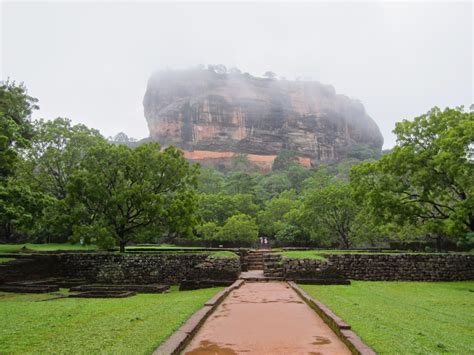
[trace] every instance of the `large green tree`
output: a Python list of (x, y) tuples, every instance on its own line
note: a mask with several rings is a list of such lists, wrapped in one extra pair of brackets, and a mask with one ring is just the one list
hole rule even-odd
[(24, 181), (18, 180), (12, 177), (8, 177), (0, 186), (0, 225), (2, 229), (1, 233), (5, 238), (7, 242), (12, 238), (14, 234), (25, 234), (31, 232), (36, 220), (42, 216), (43, 209), (51, 202), (46, 195), (36, 191), (32, 191), (30, 187)]
[(239, 245), (245, 245), (250, 246), (257, 242), (258, 238), (258, 227), (254, 218), (244, 214), (236, 214), (228, 219), (224, 225), (219, 228), (216, 234), (216, 239), (220, 241), (229, 242)]
[(411, 121), (405, 120), (396, 124), (394, 132), (397, 136), (397, 144), (390, 153), (385, 155), (377, 162), (367, 163), (354, 167), (351, 173), (351, 184), (359, 201), (367, 202), (374, 214), (384, 222), (394, 222), (401, 224), (411, 223), (424, 226), (436, 233), (444, 235), (451, 235), (457, 238), (470, 231), (474, 231), (474, 162), (471, 156), (474, 142), (474, 112), (466, 111), (462, 108), (448, 109), (443, 110), (435, 108)]
[(69, 119), (65, 118), (57, 118), (53, 120), (39, 120), (34, 122), (35, 135), (30, 148), (27, 151), (26, 159), (29, 164), (29, 168), (31, 183), (44, 192), (49, 193), (60, 201), (66, 197), (66, 187), (71, 176), (79, 167), (86, 154), (87, 150), (97, 145), (106, 144), (106, 140), (97, 130), (89, 128), (82, 124), (73, 125)]
[(69, 119), (63, 118), (57, 118), (49, 121), (41, 120), (33, 122), (33, 126), (35, 134), (29, 147), (24, 150), (25, 161), (18, 165), (17, 178), (29, 186), (33, 191), (40, 192), (50, 197), (49, 202), (43, 209), (41, 215), (34, 219), (34, 225), (31, 231), (31, 236), (38, 240), (46, 240), (58, 242), (63, 242), (72, 236), (75, 214), (74, 207), (66, 202), (67, 186), (71, 177), (79, 168), (88, 150), (94, 146), (107, 144), (106, 140), (100, 134), (97, 130), (91, 129), (81, 124), (73, 125)]
[(301, 201), (297, 197), (295, 191), (285, 191), (278, 196), (273, 198), (265, 203), (264, 209), (258, 213), (258, 221), (260, 233), (267, 236), (274, 236), (287, 224), (292, 222), (289, 217), (289, 213), (294, 212), (300, 209), (302, 205)]
[(83, 215), (88, 224), (96, 226), (98, 230), (106, 229), (111, 237), (115, 239), (123, 253), (127, 243), (135, 238), (137, 234), (148, 228), (154, 228), (158, 231), (165, 228), (189, 233), (194, 223), (193, 216), (195, 205), (195, 192), (198, 166), (190, 166), (183, 156), (182, 152), (173, 147), (169, 147), (161, 151), (159, 145), (150, 143), (132, 149), (122, 145), (101, 145), (90, 149), (81, 164), (81, 169), (74, 173), (68, 186), (72, 203), (79, 203), (83, 208)]
[(36, 99), (28, 95), (26, 89), (22, 84), (18, 85), (14, 82), (8, 81), (2, 81), (0, 84), (0, 179), (2, 180), (13, 173), (15, 163), (18, 158), (18, 150), (27, 147), (33, 134), (32, 126), (29, 119), (33, 111), (38, 108)]
[(346, 249), (351, 247), (358, 236), (357, 232), (361, 226), (357, 225), (359, 221), (358, 217), (361, 209), (354, 200), (351, 195), (351, 191), (349, 185), (342, 182), (335, 182), (322, 189), (312, 191), (305, 195), (303, 209), (303, 219), (305, 227), (311, 231), (324, 241), (331, 241), (335, 240), (339, 242), (340, 247)]

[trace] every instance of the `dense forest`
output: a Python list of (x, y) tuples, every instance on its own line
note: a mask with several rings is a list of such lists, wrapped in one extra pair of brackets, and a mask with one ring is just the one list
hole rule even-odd
[(436, 241), (438, 246), (447, 241), (464, 248), (473, 247), (474, 240), (474, 113), (461, 108), (433, 109), (419, 117), (397, 123), (394, 132), (397, 137), (397, 146), (381, 155), (365, 146), (357, 146), (344, 161), (321, 164), (308, 169), (297, 163), (294, 152), (282, 150), (274, 162), (272, 173), (262, 174), (242, 155), (233, 159), (232, 167), (227, 169), (205, 168), (185, 160), (181, 151), (171, 146), (163, 149), (156, 143), (139, 144), (122, 133), (117, 141), (107, 140), (96, 130), (63, 118), (31, 121), (31, 113), (38, 108), (36, 99), (29, 96), (24, 86), (8, 81), (0, 84), (0, 239), (4, 241), (67, 242), (93, 243), (104, 249), (119, 246), (122, 251), (128, 243), (165, 242), (210, 245), (249, 246), (257, 244), (259, 236), (266, 236), (275, 246), (305, 246), (346, 248), (384, 246), (393, 241)]

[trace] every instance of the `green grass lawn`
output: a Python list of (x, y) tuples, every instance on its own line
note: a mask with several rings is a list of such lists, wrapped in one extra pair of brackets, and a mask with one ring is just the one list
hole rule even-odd
[(23, 247), (29, 250), (43, 251), (66, 250), (95, 250), (97, 246), (93, 245), (86, 245), (63, 243), (37, 244), (26, 243), (24, 244), (0, 244), (0, 253), (9, 253), (20, 252)]
[(373, 282), (353, 281), (351, 286), (331, 286), (301, 285), (308, 293), (328, 306), (339, 316), (352, 325), (352, 329), (369, 345), (377, 352), (381, 354), (436, 354), (440, 353), (459, 354), (474, 354), (474, 282)]
[(230, 251), (214, 251), (210, 253), (211, 256), (220, 257), (227, 257), (232, 258), (236, 258), (239, 256), (235, 253)]
[(167, 294), (140, 294), (126, 299), (84, 299), (70, 298), (46, 301), (41, 301), (52, 297), (52, 294), (24, 294), (0, 293), (0, 354), (12, 353), (16, 354), (31, 353), (55, 354), (59, 353), (90, 354), (149, 354), (179, 327), (210, 298), (222, 288), (214, 288), (181, 292), (173, 288), (172, 292)]
[(321, 254), (319, 251), (313, 250), (304, 250), (298, 251), (300, 250), (296, 250), (294, 251), (284, 251), (276, 253), (279, 254), (287, 258), (296, 259), (313, 259), (326, 260)]
[(3, 263), (8, 262), (16, 259), (14, 258), (4, 257), (0, 257), (0, 263)]

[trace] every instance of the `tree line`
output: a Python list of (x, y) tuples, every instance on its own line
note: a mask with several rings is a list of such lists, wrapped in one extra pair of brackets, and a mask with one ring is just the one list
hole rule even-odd
[(288, 245), (350, 248), (397, 240), (449, 240), (464, 245), (472, 245), (474, 228), (473, 159), (474, 124), (473, 112), (458, 108), (442, 110), (435, 108), (411, 121), (403, 121), (396, 124), (397, 146), (381, 155), (365, 145), (352, 146), (344, 161), (322, 164), (308, 169), (297, 163), (294, 151), (282, 151), (275, 160), (271, 173), (262, 174), (242, 155), (234, 158), (230, 169), (206, 168), (186, 161), (181, 151), (173, 147), (161, 148), (158, 143), (134, 144), (135, 148), (129, 147), (125, 141), (112, 144), (97, 131), (64, 118), (31, 121), (31, 113), (38, 108), (36, 99), (29, 96), (24, 86), (8, 81), (0, 84), (0, 223), (2, 239), (9, 241), (24, 238), (38, 242), (73, 242), (93, 243), (104, 249), (119, 246), (122, 251), (129, 242), (198, 241), (212, 246), (221, 245), (249, 246), (255, 244), (260, 236), (267, 236), (276, 245)]

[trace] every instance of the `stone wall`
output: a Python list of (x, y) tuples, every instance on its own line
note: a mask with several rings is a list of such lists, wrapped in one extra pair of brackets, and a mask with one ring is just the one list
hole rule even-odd
[[(474, 280), (474, 256), (470, 255), (450, 254), (336, 254), (326, 255), (327, 260), (307, 259), (295, 259), (283, 258), (278, 267), (283, 268), (283, 274), (286, 279), (321, 278), (331, 278), (339, 275), (350, 279), (359, 280), (382, 281), (382, 280), (399, 281), (451, 281)], [(265, 264), (265, 274), (270, 274), (272, 269), (278, 265), (274, 262)]]
[(33, 255), (14, 255), (15, 260), (3, 263), (0, 263), (0, 284), (8, 282), (27, 280), (43, 279), (55, 273), (56, 268), (55, 267), (55, 260), (49, 256)]
[(57, 255), (57, 267), (62, 277), (84, 278), (94, 282), (105, 283), (139, 284), (162, 283), (177, 284), (186, 279), (236, 280), (240, 273), (240, 264), (238, 258), (228, 258), (214, 257), (203, 254), (161, 254), (149, 255), (139, 254), (135, 255), (117, 254), (71, 254)]
[(338, 255), (334, 254), (327, 256), (328, 260), (336, 269), (340, 271), (348, 278), (358, 280), (385, 280), (418, 281), (451, 281), (474, 280), (474, 255), (446, 254), (378, 254), (374, 255), (368, 254), (352, 254)]

